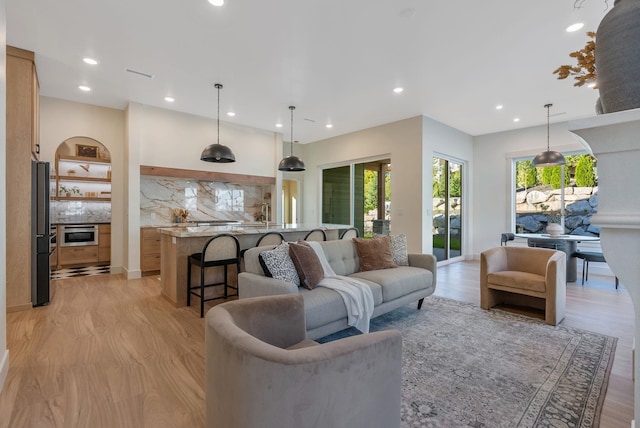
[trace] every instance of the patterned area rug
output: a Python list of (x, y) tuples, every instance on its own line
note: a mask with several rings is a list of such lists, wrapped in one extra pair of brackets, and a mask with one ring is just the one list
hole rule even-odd
[(91, 266), (87, 267), (81, 267), (65, 268), (54, 271), (51, 271), (50, 279), (55, 280), (75, 277), (82, 276), (88, 276), (104, 274), (110, 274), (110, 266)]
[[(546, 427), (598, 427), (601, 409), (604, 399), (617, 342), (616, 338), (568, 327), (547, 325), (538, 320), (498, 310), (486, 311), (472, 304), (432, 296), (425, 299), (422, 310), (417, 311), (415, 305), (407, 306), (372, 320), (371, 331), (394, 329), (401, 330), (403, 337), (402, 427), (410, 428), (437, 427), (511, 428)], [(324, 342), (359, 333), (352, 328), (319, 340)]]

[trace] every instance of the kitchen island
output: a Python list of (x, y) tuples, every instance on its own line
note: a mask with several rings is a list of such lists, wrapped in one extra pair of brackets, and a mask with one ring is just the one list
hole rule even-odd
[[(290, 224), (284, 225), (272, 225), (268, 227), (264, 224), (236, 224), (220, 226), (175, 226), (158, 229), (161, 235), (161, 274), (162, 296), (177, 307), (186, 306), (187, 298), (187, 271), (188, 267), (187, 258), (191, 254), (201, 252), (206, 241), (216, 235), (223, 233), (231, 233), (238, 238), (241, 249), (253, 248), (261, 236), (268, 232), (276, 231), (282, 233), (287, 241), (295, 241), (303, 238), (310, 231), (317, 228), (324, 230), (328, 240), (337, 239), (339, 230), (350, 226), (340, 225), (320, 226)], [(216, 269), (208, 269), (206, 283), (216, 282), (220, 280), (220, 271)], [(233, 267), (230, 267), (230, 273), (234, 284), (237, 277)], [(197, 274), (192, 278), (198, 278)], [(224, 287), (213, 287), (222, 289)]]

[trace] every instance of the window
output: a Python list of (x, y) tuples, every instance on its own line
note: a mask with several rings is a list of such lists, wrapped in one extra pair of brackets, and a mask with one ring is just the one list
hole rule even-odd
[(515, 165), (515, 229), (517, 233), (546, 233), (546, 225), (550, 222), (559, 222), (564, 225), (566, 234), (593, 236), (599, 236), (600, 230), (591, 224), (590, 219), (597, 210), (598, 197), (597, 176), (597, 169), (595, 159), (591, 155), (584, 153), (565, 155), (567, 163), (563, 166), (536, 168), (531, 165), (531, 159), (514, 159)]

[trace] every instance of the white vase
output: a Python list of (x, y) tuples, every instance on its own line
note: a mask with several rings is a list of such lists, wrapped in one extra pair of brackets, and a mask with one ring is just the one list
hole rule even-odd
[(558, 236), (563, 234), (564, 232), (564, 227), (557, 223), (548, 223), (546, 229), (548, 234), (552, 236)]

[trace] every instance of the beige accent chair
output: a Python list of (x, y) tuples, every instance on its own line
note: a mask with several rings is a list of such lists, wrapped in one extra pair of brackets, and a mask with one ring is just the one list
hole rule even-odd
[(523, 306), (544, 310), (546, 323), (552, 325), (558, 325), (565, 316), (566, 292), (566, 256), (564, 252), (550, 249), (523, 247), (505, 247), (491, 248), (481, 253), (480, 279), (481, 297), (481, 308), (488, 309), (502, 303)]
[(402, 341), (399, 331), (384, 331), (354, 336), (323, 344), (319, 344), (306, 338), (304, 303), (301, 295), (283, 295), (248, 298), (216, 305), (206, 314), (206, 426), (210, 428), (273, 428), (335, 427), (390, 428), (400, 426)]

